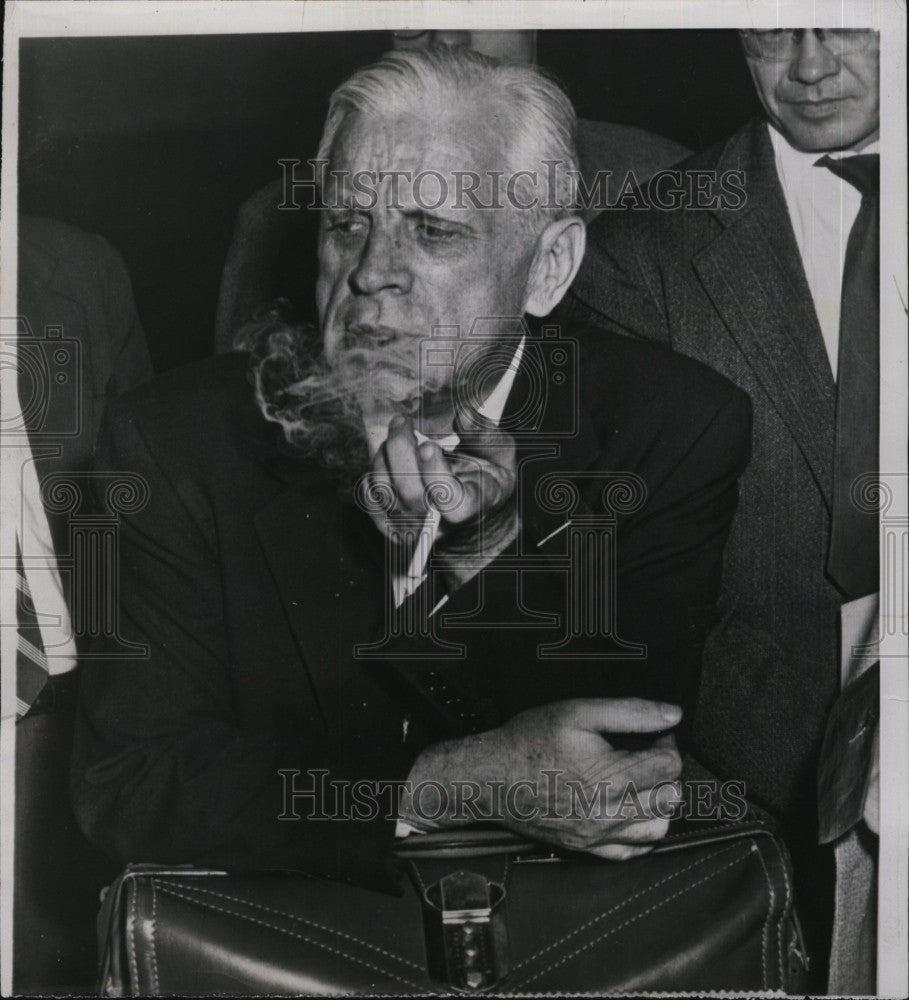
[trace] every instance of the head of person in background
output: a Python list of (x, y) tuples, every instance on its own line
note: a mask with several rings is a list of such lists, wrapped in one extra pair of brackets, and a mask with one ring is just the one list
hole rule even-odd
[(745, 30), (740, 33), (745, 56), (761, 102), (770, 122), (794, 148), (804, 152), (824, 152), (849, 149), (857, 152), (876, 140), (879, 134), (879, 32), (871, 29), (806, 29)]
[(507, 62), (532, 63), (536, 62), (537, 34), (535, 30), (470, 31), (460, 30), (401, 30), (392, 32), (394, 49), (399, 50), (428, 47), (432, 45), (446, 45), (454, 47), (468, 47), (484, 55)]
[(320, 331), (291, 337), (277, 320), (245, 339), (258, 361), (259, 394), (265, 416), (280, 423), (295, 446), (314, 450), (323, 463), (344, 469), (347, 481), (365, 471), (371, 450), (367, 435), (371, 424), (383, 438), (393, 417), (418, 417), (425, 430), (442, 435), (451, 430), (455, 366), (421, 367), (421, 345), (440, 326), (467, 338), (477, 319), (548, 315), (566, 292), (584, 255), (585, 231), (576, 198), (575, 116), (569, 100), (557, 85), (531, 65), (499, 62), (464, 46), (436, 45), (391, 53), (356, 73), (333, 94), (317, 158), (328, 163), (318, 253), (317, 306)]

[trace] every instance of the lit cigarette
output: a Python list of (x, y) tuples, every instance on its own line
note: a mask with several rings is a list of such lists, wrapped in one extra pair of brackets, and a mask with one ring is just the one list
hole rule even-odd
[(440, 513), (435, 507), (430, 506), (422, 526), (415, 550), (406, 574), (398, 588), (398, 592), (395, 596), (396, 606), (400, 606), (404, 599), (415, 591), (424, 580), (430, 552), (437, 538), (441, 517)]

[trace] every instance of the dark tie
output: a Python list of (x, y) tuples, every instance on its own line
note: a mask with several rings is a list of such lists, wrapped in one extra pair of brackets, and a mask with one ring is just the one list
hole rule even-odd
[(878, 558), (879, 536), (877, 509), (859, 508), (852, 488), (861, 475), (878, 473), (879, 367), (879, 155), (861, 154), (839, 159), (823, 156), (815, 165), (824, 166), (859, 190), (862, 195), (861, 206), (848, 238), (843, 276), (838, 350), (836, 432), (832, 523), (827, 572), (851, 599), (878, 590)]
[(17, 640), (16, 675), (17, 717), (25, 715), (38, 698), (47, 683), (49, 676), (48, 662), (28, 581), (23, 568), (21, 553), (17, 544)]

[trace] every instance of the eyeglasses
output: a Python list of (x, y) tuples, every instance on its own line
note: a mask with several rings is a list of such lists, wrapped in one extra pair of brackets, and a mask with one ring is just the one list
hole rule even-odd
[(806, 31), (810, 30), (829, 53), (836, 57), (862, 51), (869, 47), (878, 36), (878, 32), (872, 29), (805, 29), (740, 30), (746, 55), (752, 58), (757, 58), (769, 61), (787, 61), (796, 55), (805, 35)]

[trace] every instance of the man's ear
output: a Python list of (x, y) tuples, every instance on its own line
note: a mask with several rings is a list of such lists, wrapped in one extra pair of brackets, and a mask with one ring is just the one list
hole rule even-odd
[(550, 223), (538, 238), (525, 292), (524, 311), (534, 316), (545, 317), (556, 307), (568, 290), (581, 264), (586, 244), (586, 228), (580, 216), (571, 216)]

